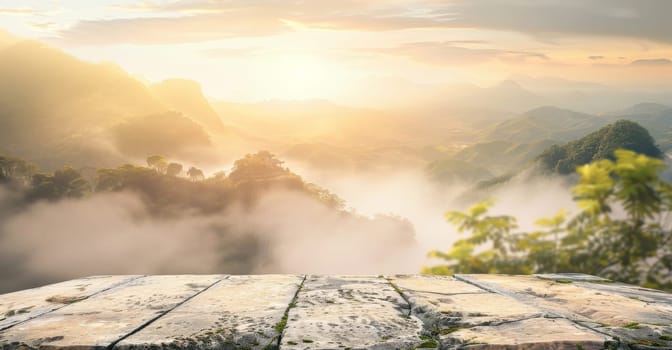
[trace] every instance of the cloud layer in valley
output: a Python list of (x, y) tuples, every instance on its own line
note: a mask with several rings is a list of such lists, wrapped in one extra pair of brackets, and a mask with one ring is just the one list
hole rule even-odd
[(54, 203), (37, 203), (22, 209), (16, 202), (16, 196), (4, 189), (0, 194), (0, 267), (0, 292), (4, 292), (87, 275), (120, 274), (235, 273), (417, 273), (417, 261), (424, 253), (417, 250), (411, 225), (395, 218), (378, 217), (374, 220), (358, 217), (332, 210), (305, 196), (284, 192), (273, 192), (260, 199), (252, 208), (237, 207), (214, 215), (194, 215), (187, 213), (176, 218), (152, 217), (140, 199), (131, 193), (99, 194), (80, 200), (64, 200)]

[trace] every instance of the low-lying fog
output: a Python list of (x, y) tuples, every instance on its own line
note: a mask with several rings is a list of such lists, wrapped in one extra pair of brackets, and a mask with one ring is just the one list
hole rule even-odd
[[(441, 263), (425, 259), (431, 249), (447, 249), (460, 236), (444, 219), (445, 210), (464, 210), (474, 198), (466, 198), (471, 186), (461, 185), (439, 186), (426, 180), (420, 172), (402, 171), (392, 174), (340, 174), (333, 172), (312, 172), (308, 169), (289, 166), (308, 181), (318, 183), (346, 200), (346, 206), (359, 215), (379, 219), (369, 220), (339, 213), (303, 196), (277, 191), (265, 195), (251, 209), (237, 206), (213, 215), (186, 213), (176, 218), (161, 218), (149, 215), (144, 203), (133, 193), (94, 194), (84, 199), (63, 200), (53, 203), (41, 202), (24, 207), (17, 205), (17, 196), (4, 188), (0, 193), (0, 293), (88, 275), (115, 274), (242, 273), (332, 273), (369, 274), (418, 273), (422, 266)], [(514, 181), (491, 194), (496, 204), (491, 213), (516, 215), (522, 228), (530, 228), (535, 219), (555, 214), (561, 207), (572, 211), (574, 207), (568, 186), (558, 180), (540, 179), (524, 183)], [(407, 219), (401, 226), (395, 216)]]

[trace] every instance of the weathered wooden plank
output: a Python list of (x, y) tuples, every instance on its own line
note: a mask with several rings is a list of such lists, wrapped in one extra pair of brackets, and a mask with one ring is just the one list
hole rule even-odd
[(0, 333), (0, 344), (3, 344), (3, 349), (12, 349), (27, 346), (33, 348), (93, 349), (109, 346), (167, 312), (186, 300), (221, 280), (223, 276), (213, 275), (184, 275), (180, 276), (152, 276), (142, 277), (95, 295), (87, 299), (64, 307), (39, 317), (14, 326)]
[(277, 343), (278, 332), (277, 327), (303, 279), (303, 276), (291, 275), (258, 275), (254, 276), (232, 276), (186, 302), (146, 327), (117, 344), (114, 349), (138, 349), (153, 348), (174, 349), (179, 348), (212, 349), (261, 349)]
[(58, 309), (66, 305), (83, 300), (97, 293), (123, 283), (124, 283), (141, 276), (92, 276), (84, 278), (72, 280), (31, 289), (0, 295), (0, 330), (6, 329), (16, 324), (39, 316)]
[(310, 276), (305, 281), (298, 295), (296, 306), (290, 309), (286, 328), (282, 337), (281, 348), (286, 349), (412, 349), (424, 342), (420, 337), (423, 328), (421, 320), (408, 315), (408, 305), (384, 278), (361, 276)]

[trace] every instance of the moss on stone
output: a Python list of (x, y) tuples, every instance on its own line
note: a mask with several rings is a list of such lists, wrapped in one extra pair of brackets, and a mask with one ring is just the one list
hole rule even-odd
[(414, 349), (431, 348), (438, 348), (438, 344), (436, 340), (431, 337), (424, 335), (420, 335), (420, 339), (424, 341)]
[(641, 339), (634, 342), (630, 343), (630, 345), (642, 345), (656, 347), (665, 347), (666, 345), (660, 342), (649, 340)]
[(568, 279), (554, 279), (554, 282), (559, 283), (566, 284), (573, 283), (573, 281)]
[(642, 328), (639, 323), (633, 322), (625, 325), (622, 327), (629, 329), (640, 329)]
[(439, 335), (444, 335), (452, 333), (461, 329), (467, 328), (468, 327), (463, 327), (458, 326), (454, 327), (446, 328), (434, 331), (434, 334)]

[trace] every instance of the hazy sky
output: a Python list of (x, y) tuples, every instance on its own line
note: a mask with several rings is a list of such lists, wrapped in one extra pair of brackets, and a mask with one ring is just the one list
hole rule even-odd
[(121, 0), (0, 0), (0, 28), (20, 37), (40, 39), (87, 60), (115, 62), (133, 74), (151, 81), (174, 77), (192, 78), (201, 82), (207, 95), (232, 100), (328, 98), (337, 99), (355, 84), (364, 84), (370, 79), (393, 78), (421, 84), (466, 81), (485, 85), (514, 76), (555, 77), (628, 86), (665, 84), (672, 80), (672, 27), (668, 18), (672, 11), (672, 1), (660, 0), (308, 0), (301, 1), (241, 0), (125, 1)]

